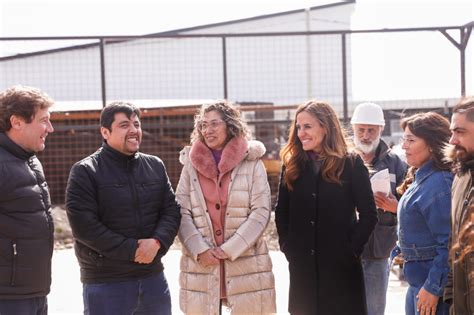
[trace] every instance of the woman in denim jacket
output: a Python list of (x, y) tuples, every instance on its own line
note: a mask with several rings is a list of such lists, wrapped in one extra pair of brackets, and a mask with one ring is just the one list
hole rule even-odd
[(447, 281), (447, 276), (449, 271), (448, 258), (448, 241), (450, 230), (450, 217), (451, 187), (453, 175), (449, 170), (451, 165), (443, 159), (443, 149), (448, 143), (450, 136), (449, 121), (438, 113), (428, 112), (413, 115), (402, 120), (401, 126), (404, 131), (404, 135), (402, 139), (402, 148), (406, 151), (407, 162), (411, 167), (408, 172), (406, 179), (398, 189), (399, 194), (403, 194), (398, 205), (399, 227), (398, 235), (399, 239), (398, 244), (405, 261), (404, 268), (406, 279), (410, 286), (407, 292), (405, 308), (406, 314), (439, 315), (449, 313), (449, 307), (440, 299)]

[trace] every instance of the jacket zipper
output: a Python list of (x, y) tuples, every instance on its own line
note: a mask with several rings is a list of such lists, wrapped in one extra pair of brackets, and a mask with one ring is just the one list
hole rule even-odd
[(50, 213), (49, 209), (45, 209), (44, 213), (47, 226), (49, 233), (48, 237), (52, 246), (54, 246), (54, 225), (51, 213)]
[[(224, 242), (226, 241), (225, 239), (225, 235), (226, 227), (228, 219), (228, 214), (227, 216), (229, 202), (230, 198), (230, 193), (231, 193), (235, 178), (235, 174), (237, 174), (237, 172), (241, 165), (239, 164), (231, 171), (230, 176), (230, 181), (228, 185), (227, 196), (227, 200), (226, 213), (222, 214), (224, 215), (223, 229), (222, 233), (224, 234)], [(225, 260), (221, 262), (220, 266), (222, 274), (224, 278), (224, 279), (220, 281), (220, 285), (224, 284), (226, 299), (228, 293), (226, 271), (226, 267)], [(221, 177), (220, 179), (218, 175), (218, 181), (220, 184)], [(223, 288), (220, 288), (221, 291), (218, 293), (221, 293)], [(219, 197), (220, 199), (220, 193), (219, 195), (218, 193)]]
[(12, 244), (13, 257), (12, 260), (12, 271), (10, 284), (11, 286), (15, 286), (16, 265), (17, 259), (17, 245), (15, 241), (13, 241)]
[[(227, 281), (225, 273), (225, 261), (223, 260), (219, 260), (219, 294), (221, 297), (225, 290), (225, 296), (227, 296), (227, 288), (226, 281)], [(218, 170), (218, 173), (216, 181), (216, 187), (218, 199), (219, 204), (222, 206), (220, 208), (222, 212), (223, 211), (222, 202), (220, 196), (221, 179), (222, 179), (220, 172)], [(222, 233), (223, 243), (225, 242), (225, 238), (226, 218), (227, 214), (225, 213), (220, 213), (221, 218), (220, 218), (222, 225)], [(217, 246), (217, 241), (215, 238), (215, 240)]]
[(133, 206), (135, 210), (135, 214), (137, 225), (137, 237), (141, 238), (141, 218), (139, 206), (138, 198), (132, 171), (131, 161), (127, 161), (127, 174), (130, 187), (132, 195), (133, 202)]
[(34, 174), (35, 179), (39, 188), (40, 188), (41, 192), (42, 199), (45, 206), (44, 213), (47, 227), (48, 231), (52, 232), (47, 236), (49, 237), (51, 245), (54, 246), (54, 226), (53, 222), (52, 217), (47, 206), (49, 204), (47, 196), (48, 192), (48, 187), (46, 181), (42, 183), (47, 186), (44, 189), (43, 187), (39, 180), (38, 175), (38, 171), (33, 168), (33, 160), (29, 159), (28, 163), (30, 170), (32, 170)]

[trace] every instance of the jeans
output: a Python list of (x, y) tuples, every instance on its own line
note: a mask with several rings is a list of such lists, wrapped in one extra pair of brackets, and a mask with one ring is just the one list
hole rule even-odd
[[(418, 315), (419, 313), (417, 310), (417, 304), (418, 300), (416, 296), (425, 283), (432, 266), (433, 262), (429, 260), (427, 261), (423, 261), (405, 262), (404, 267), (405, 275), (406, 279), (410, 286), (409, 287), (406, 296), (405, 309), (406, 315)], [(436, 312), (436, 315), (449, 315), (449, 305), (443, 302), (442, 296), (438, 301)]]
[(368, 311), (368, 315), (384, 315), (386, 303), (386, 294), (388, 285), (389, 271), (389, 260), (388, 259), (362, 259), (362, 266), (363, 268), (367, 307)]
[[(406, 315), (417, 315), (421, 314), (417, 311), (417, 304), (418, 300), (416, 297), (418, 293), (421, 288), (410, 286), (407, 291), (406, 299), (405, 304), (405, 311)], [(449, 313), (449, 305), (443, 302), (442, 296), (438, 301), (436, 312), (436, 315), (448, 315)]]
[(19, 314), (24, 315), (48, 315), (48, 307), (46, 295), (42, 297), (38, 297), (25, 299), (4, 300), (0, 300), (0, 315), (17, 315)]
[(162, 272), (146, 278), (121, 282), (109, 283), (87, 284), (83, 285), (84, 314), (89, 315), (129, 315), (133, 314), (148, 315), (171, 315), (171, 301), (169, 289), (164, 273)]

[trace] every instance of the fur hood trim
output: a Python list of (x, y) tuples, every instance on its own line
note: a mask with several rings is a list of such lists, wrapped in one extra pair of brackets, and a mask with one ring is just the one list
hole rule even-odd
[(456, 149), (454, 145), (447, 144), (443, 149), (443, 151), (445, 158), (445, 159), (447, 162), (456, 163)]
[(255, 140), (248, 141), (244, 138), (240, 137), (231, 139), (224, 148), (220, 162), (217, 168), (210, 149), (202, 142), (198, 140), (191, 146), (186, 146), (180, 153), (179, 161), (184, 165), (189, 160), (194, 168), (200, 173), (205, 176), (212, 179), (217, 178), (218, 174), (223, 174), (229, 172), (245, 159), (248, 160), (255, 160), (261, 158), (266, 151), (265, 147), (262, 142)]

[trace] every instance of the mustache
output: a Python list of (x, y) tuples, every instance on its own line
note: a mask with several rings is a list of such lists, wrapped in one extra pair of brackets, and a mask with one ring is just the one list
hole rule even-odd
[(460, 151), (467, 152), (467, 150), (465, 148), (458, 145), (455, 145), (454, 148), (456, 151)]

